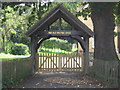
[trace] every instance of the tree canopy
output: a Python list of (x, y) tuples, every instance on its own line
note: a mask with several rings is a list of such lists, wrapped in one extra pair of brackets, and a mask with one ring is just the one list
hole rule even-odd
[[(1, 5), (0, 12), (0, 36), (1, 34), (0, 39), (1, 46), (0, 46), (3, 50), (3, 52), (7, 53), (11, 52), (11, 49), (15, 42), (16, 43), (22, 43), (28, 45), (29, 45), (30, 39), (25, 36), (26, 31), (30, 28), (39, 20), (43, 17), (45, 16), (45, 14), (55, 6), (60, 3), (61, 3), (71, 12), (76, 16), (83, 16), (86, 20), (89, 15), (90, 18), (93, 14), (95, 15), (99, 15), (103, 12), (104, 14), (105, 12), (103, 11), (108, 10), (107, 12), (112, 11), (112, 12), (108, 14), (113, 14), (114, 18), (111, 19), (112, 24), (111, 25), (120, 25), (120, 2), (110, 3), (100, 3), (86, 2), (82, 3), (78, 2), (49, 2), (45, 3), (39, 2), (27, 2), (29, 3), (21, 2), (2, 2), (0, 5)], [(95, 35), (98, 35), (96, 34), (100, 31), (96, 31), (96, 24), (94, 24), (94, 21), (99, 17), (95, 16), (97, 17), (91, 20), (93, 20), (94, 28)], [(69, 28), (69, 24), (67, 24), (64, 20), (63, 23), (64, 28)], [(84, 7), (84, 6), (86, 7), (82, 9), (77, 12), (76, 8), (79, 7)], [(57, 26), (57, 22), (55, 23), (54, 23), (52, 28), (54, 28)], [(110, 30), (108, 30), (109, 36), (114, 34), (109, 33)], [(64, 39), (70, 41), (73, 43), (75, 42), (68, 39)], [(103, 31), (104, 33), (105, 28), (101, 28)], [(95, 37), (96, 42), (99, 39)], [(104, 27), (100, 23), (101, 27)], [(110, 25), (110, 24), (109, 23), (105, 25)], [(113, 29), (114, 27), (114, 26), (110, 28)], [(115, 44), (113, 43), (112, 43), (113, 45)], [(111, 15), (110, 17), (112, 17)], [(106, 14), (107, 16), (107, 13)], [(105, 21), (105, 18), (104, 19)], [(113, 30), (112, 31), (113, 33)], [(113, 40), (113, 37), (112, 38)]]

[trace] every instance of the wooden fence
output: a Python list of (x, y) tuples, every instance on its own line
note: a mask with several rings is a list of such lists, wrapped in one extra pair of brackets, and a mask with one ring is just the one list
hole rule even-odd
[(90, 76), (91, 75), (96, 78), (102, 81), (107, 84), (115, 86), (118, 86), (118, 80), (119, 82), (118, 73), (118, 68), (119, 64), (118, 61), (108, 61), (98, 60), (94, 60), (94, 64), (92, 68), (91, 66), (90, 72)]
[(32, 74), (32, 60), (29, 58), (25, 58), (23, 59), (19, 59), (7, 60), (9, 59), (5, 60), (7, 59), (2, 59), (2, 81), (3, 87), (10, 87), (10, 86), (18, 83), (24, 79)]
[(43, 53), (39, 55), (39, 67), (40, 71), (50, 71), (54, 72), (59, 71), (82, 71), (83, 69), (83, 62), (84, 64), (83, 60), (84, 62), (83, 58), (83, 55), (68, 54), (64, 55), (66, 54), (62, 54), (50, 53), (52, 54), (49, 53), (45, 54), (47, 53)]

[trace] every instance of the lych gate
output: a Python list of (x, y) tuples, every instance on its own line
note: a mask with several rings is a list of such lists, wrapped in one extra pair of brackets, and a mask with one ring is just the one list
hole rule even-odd
[[(51, 37), (70, 37), (76, 40), (80, 43), (82, 48), (83, 48), (84, 52), (84, 58), (85, 62), (84, 65), (85, 67), (84, 71), (86, 75), (88, 73), (89, 61), (89, 39), (92, 35), (93, 37), (93, 32), (84, 24), (77, 18), (65, 8), (60, 4), (61, 5), (58, 5), (43, 18), (28, 31), (26, 35), (30, 37), (31, 37), (31, 54), (33, 61), (33, 71), (34, 73), (34, 69), (36, 60), (36, 56), (37, 50), (40, 46), (41, 43), (45, 40), (50, 38)], [(61, 27), (61, 19), (63, 19), (68, 23), (71, 25), (72, 29), (70, 30), (62, 30)], [(59, 20), (59, 26), (58, 30), (50, 30), (51, 23), (52, 24), (57, 20)]]

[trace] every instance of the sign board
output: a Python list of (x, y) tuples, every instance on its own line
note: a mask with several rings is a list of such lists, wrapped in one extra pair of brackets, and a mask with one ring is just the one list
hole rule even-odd
[(71, 31), (65, 30), (67, 31), (61, 30), (58, 30), (54, 31), (50, 31), (46, 32), (50, 35), (55, 36), (65, 36), (74, 35), (78, 35), (78, 32), (76, 31)]
[(48, 32), (49, 35), (71, 35), (72, 33), (73, 32), (69, 32), (65, 31), (67, 32), (61, 31), (51, 31), (53, 32)]

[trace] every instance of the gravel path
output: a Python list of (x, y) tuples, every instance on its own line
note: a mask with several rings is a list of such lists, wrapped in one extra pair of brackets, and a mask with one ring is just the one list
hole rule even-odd
[(101, 83), (96, 80), (90, 79), (90, 77), (81, 75), (78, 73), (74, 73), (70, 72), (72, 73), (64, 72), (59, 72), (54, 73), (36, 73), (34, 76), (23, 82), (18, 86), (16, 87), (19, 88), (102, 88), (107, 86), (103, 86)]

